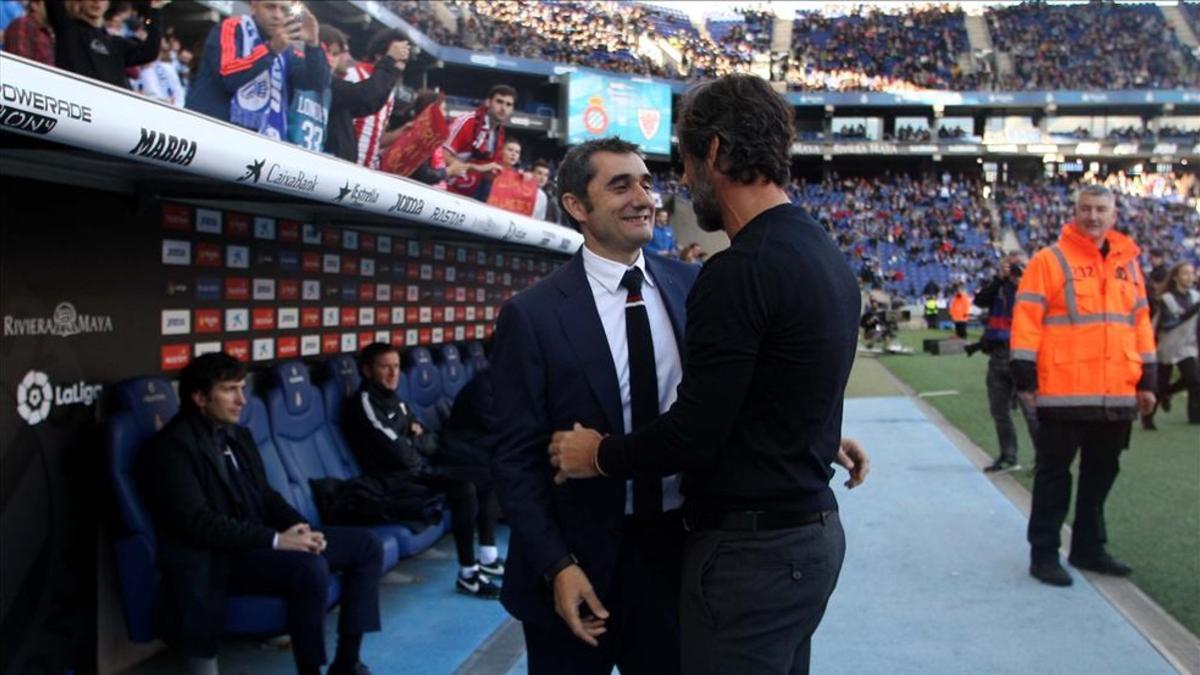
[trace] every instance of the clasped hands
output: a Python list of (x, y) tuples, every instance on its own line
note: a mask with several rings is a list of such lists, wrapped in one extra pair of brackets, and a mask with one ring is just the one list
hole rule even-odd
[(319, 554), (326, 549), (327, 543), (323, 533), (312, 530), (307, 523), (302, 522), (294, 525), (282, 532), (278, 533), (277, 549), (282, 550), (304, 551), (314, 554)]
[[(575, 422), (573, 430), (554, 432), (549, 447), (550, 464), (556, 471), (553, 482), (560, 485), (569, 479), (584, 479), (599, 476), (600, 472), (597, 456), (600, 444), (604, 437), (598, 432)], [(851, 490), (865, 481), (870, 469), (870, 459), (863, 449), (854, 439), (842, 438), (836, 458), (837, 464), (849, 471), (849, 479), (843, 484)]]

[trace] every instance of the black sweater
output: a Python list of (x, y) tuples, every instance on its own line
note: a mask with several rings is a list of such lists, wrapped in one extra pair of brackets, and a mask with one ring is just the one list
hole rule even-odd
[(72, 18), (68, 14), (64, 3), (59, 0), (50, 0), (45, 3), (49, 21), (56, 35), (56, 63), (58, 67), (125, 89), (130, 89), (129, 79), (125, 72), (127, 68), (151, 62), (158, 58), (162, 33), (161, 14), (160, 10), (149, 10), (146, 41), (141, 41), (109, 35), (103, 26), (96, 28), (81, 20)]

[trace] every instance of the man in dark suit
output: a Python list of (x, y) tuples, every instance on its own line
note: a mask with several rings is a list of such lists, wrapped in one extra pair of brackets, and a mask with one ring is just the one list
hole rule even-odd
[(563, 209), (584, 233), (585, 247), (550, 277), (511, 299), (502, 310), (494, 338), (491, 372), (494, 394), (488, 423), (495, 442), (492, 470), (500, 500), (513, 531), (501, 599), (508, 612), (523, 622), (530, 673), (610, 673), (615, 664), (624, 673), (677, 674), (679, 667), (678, 596), (682, 530), (677, 477), (627, 484), (625, 480), (582, 481), (556, 487), (545, 449), (552, 432), (579, 423), (610, 433), (624, 434), (640, 427), (672, 404), (681, 371), (678, 344), (682, 343), (684, 300), (699, 268), (640, 252), (653, 234), (652, 178), (636, 146), (612, 137), (577, 145), (564, 158), (559, 174)]
[[(731, 75), (696, 86), (682, 102), (679, 118), (679, 147), (699, 226), (708, 231), (725, 230), (732, 244), (707, 262), (689, 296), (685, 367), (676, 403), (641, 430), (602, 438), (611, 428), (556, 432), (549, 457), (563, 478), (607, 478), (569, 483), (611, 484), (614, 479), (643, 480), (683, 470), (688, 535), (684, 551), (681, 615), (684, 673), (808, 673), (811, 641), (839, 575), (846, 547), (835, 498), (828, 484), (846, 446), (840, 440), (843, 397), (855, 353), (860, 310), (860, 289), (841, 252), (820, 226), (791, 203), (787, 194), (794, 111), (764, 80), (750, 75)], [(852, 456), (851, 484), (865, 476), (866, 460), (859, 449)]]
[(186, 655), (193, 673), (216, 673), (215, 655), (224, 620), (227, 594), (283, 595), (287, 604), (287, 622), (298, 674), (317, 674), (326, 659), (323, 628), (331, 572), (341, 572), (342, 593), (337, 654), (328, 673), (370, 673), (358, 659), (362, 634), (379, 630), (378, 588), (382, 565), (382, 547), (378, 538), (366, 529), (329, 527), (318, 533), (267, 483), (261, 457), (249, 432), (237, 424), (244, 406), (245, 366), (227, 354), (208, 354), (195, 359), (180, 373), (181, 410), (152, 440), (139, 459), (140, 483), (157, 529), (161, 580), (159, 616), (163, 638)]

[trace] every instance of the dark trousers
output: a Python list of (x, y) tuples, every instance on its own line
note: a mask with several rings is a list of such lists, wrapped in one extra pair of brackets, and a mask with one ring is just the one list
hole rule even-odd
[(926, 314), (924, 316), (927, 327), (930, 331), (936, 329), (937, 325), (937, 318), (938, 318), (936, 314)]
[(466, 467), (438, 467), (434, 473), (420, 476), (417, 481), (428, 487), (445, 493), (451, 513), (451, 527), (460, 566), (467, 567), (475, 564), (475, 537), (478, 530), (480, 545), (495, 545), (495, 527), (498, 517), (499, 505), (491, 486), (490, 477), (486, 468)]
[(617, 569), (607, 594), (599, 598), (611, 615), (606, 624), (608, 631), (598, 638), (599, 647), (592, 647), (564, 630), (549, 630), (528, 623), (524, 625), (529, 675), (609, 675), (615, 665), (623, 675), (671, 675), (680, 673), (679, 578), (684, 532), (677, 510), (654, 522), (638, 523), (628, 519), (623, 529)]
[(954, 324), (954, 330), (956, 337), (962, 339), (966, 339), (968, 335), (967, 330), (967, 322), (959, 322), (955, 321)]
[(797, 528), (756, 533), (708, 530), (689, 533), (685, 544), (681, 612), (684, 673), (688, 675), (745, 673), (798, 675), (809, 673), (812, 636), (820, 622), (837, 581), (845, 554), (845, 538), (837, 512), (831, 512), (823, 521)]
[(1032, 441), (1037, 439), (1037, 424), (1036, 410), (1017, 397), (1015, 385), (1010, 369), (1010, 349), (1005, 345), (997, 345), (990, 351), (986, 380), (990, 414), (994, 421), (997, 433), (1000, 451), (999, 459), (1006, 462), (1017, 463), (1018, 451), (1017, 435), (1011, 412), (1014, 402), (1019, 405)]
[[(1200, 424), (1200, 366), (1195, 358), (1189, 358), (1174, 364), (1158, 364), (1158, 403), (1155, 408), (1155, 412), (1164, 398), (1183, 391), (1187, 391), (1187, 421), (1192, 424)], [(1180, 379), (1173, 383), (1169, 382), (1171, 375), (1177, 367), (1180, 373)], [(1147, 418), (1152, 421), (1154, 416), (1154, 410)]]
[(1072, 488), (1071, 465), (1078, 449), (1081, 453), (1078, 490), (1072, 534), (1071, 553), (1076, 556), (1091, 557), (1103, 552), (1107, 540), (1104, 515), (1105, 501), (1119, 472), (1119, 453), (1129, 445), (1131, 422), (1043, 420), (1039, 420), (1037, 447), (1037, 465), (1035, 473), (1028, 536), (1034, 562), (1055, 560), (1060, 543), (1060, 531), (1069, 507)]
[(230, 589), (233, 593), (279, 595), (286, 599), (288, 631), (292, 639), (294, 657), (298, 667), (311, 669), (326, 662), (323, 625), (327, 610), (330, 574), (341, 573), (341, 607), (338, 620), (338, 635), (355, 636), (380, 630), (379, 585), (383, 561), (382, 544), (376, 535), (365, 529), (346, 527), (318, 528), (325, 535), (327, 547), (319, 556), (305, 552), (263, 549), (246, 552), (234, 558), (230, 579)]

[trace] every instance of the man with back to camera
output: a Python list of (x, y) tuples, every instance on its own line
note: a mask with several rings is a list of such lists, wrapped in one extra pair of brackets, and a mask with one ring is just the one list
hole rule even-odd
[(1023, 251), (1013, 251), (998, 262), (996, 276), (972, 299), (975, 305), (989, 312), (979, 347), (989, 357), (986, 381), (990, 413), (994, 421), (997, 432), (1000, 454), (994, 463), (985, 468), (985, 472), (1014, 471), (1020, 469), (1016, 430), (1012, 420), (1011, 410), (1015, 399), (1027, 424), (1031, 440), (1037, 438), (1037, 412), (1024, 399), (1016, 396), (1016, 390), (1010, 367), (1010, 347), (1012, 319), (1017, 287), (1022, 275), (1026, 259)]
[(1049, 585), (1070, 586), (1073, 578), (1059, 563), (1060, 531), (1069, 507), (1072, 480), (1070, 468), (1078, 448), (1082, 457), (1069, 562), (1075, 567), (1113, 576), (1129, 576), (1132, 568), (1108, 554), (1104, 512), (1106, 498), (1119, 472), (1119, 453), (1129, 446), (1132, 419), (1154, 409), (1157, 372), (1156, 349), (1146, 289), (1138, 261), (1139, 248), (1131, 238), (1112, 229), (1116, 219), (1114, 193), (1100, 185), (1087, 185), (1077, 192), (1074, 219), (1064, 226), (1058, 242), (1036, 253), (1025, 272), (1017, 291), (1011, 338), (1011, 369), (1019, 393), (1029, 406), (1036, 406), (1038, 422), (1037, 453), (1028, 536), (1031, 547), (1031, 575)]
[[(343, 409), (343, 422), (346, 438), (365, 475), (381, 480), (388, 490), (397, 490), (401, 487), (395, 481), (417, 484), (446, 494), (452, 518), (452, 528), (460, 569), (455, 581), (456, 591), (476, 597), (496, 598), (501, 587), (492, 578), (504, 575), (504, 560), (499, 558), (494, 533), (498, 515), (490, 491), (490, 481), (485, 467), (435, 467), (433, 460), (439, 446), (433, 434), (428, 434), (397, 393), (401, 372), (400, 353), (394, 345), (376, 342), (365, 347), (359, 357), (359, 368), (363, 377), (359, 392), (350, 397)], [(475, 537), (477, 527), (480, 541), (480, 558), (475, 557)]]
[(139, 482), (158, 531), (158, 559), (162, 574), (159, 596), (160, 635), (187, 656), (192, 674), (215, 675), (217, 643), (223, 629), (227, 594), (281, 595), (287, 602), (287, 625), (298, 674), (317, 674), (326, 659), (323, 628), (331, 573), (340, 573), (342, 592), (338, 624), (338, 647), (328, 674), (370, 674), (358, 657), (363, 634), (380, 630), (378, 594), (383, 561), (382, 543), (369, 529), (329, 527), (317, 532), (267, 483), (260, 453), (248, 430), (238, 424), (245, 402), (245, 365), (228, 354), (201, 355), (186, 366), (180, 376), (181, 411), (155, 436), (139, 457)]
[[(699, 225), (707, 231), (725, 230), (732, 244), (704, 265), (687, 301), (687, 342), (682, 379), (674, 406), (630, 435), (603, 437), (591, 428), (556, 433), (548, 451), (560, 479), (605, 477), (645, 480), (683, 470), (686, 538), (682, 576), (682, 668), (685, 673), (808, 673), (811, 640), (837, 579), (844, 555), (844, 539), (834, 495), (827, 485), (839, 450), (844, 391), (855, 353), (860, 306), (859, 286), (840, 252), (821, 227), (790, 202), (787, 194), (794, 111), (765, 81), (751, 75), (731, 75), (695, 86), (682, 103), (678, 133), (680, 150)], [(867, 471), (867, 458), (858, 452), (850, 480), (857, 485)]]
[(447, 178), (448, 187), (451, 192), (465, 196), (486, 199), (482, 184), (488, 182), (500, 170), (505, 138), (505, 124), (511, 118), (517, 94), (516, 90), (509, 85), (499, 84), (490, 89), (482, 105), (471, 114), (459, 117), (451, 126), (445, 149), (459, 160), (468, 164), (470, 168), (465, 175)]
[[(330, 65), (319, 41), (319, 24), (308, 9), (287, 0), (250, 0), (250, 14), (225, 18), (211, 30), (205, 42), (199, 69), (189, 88), (186, 103), (187, 108), (279, 140), (288, 139), (287, 116), (291, 92), (299, 89), (322, 92), (330, 86)], [(297, 6), (300, 15), (292, 15)]]

